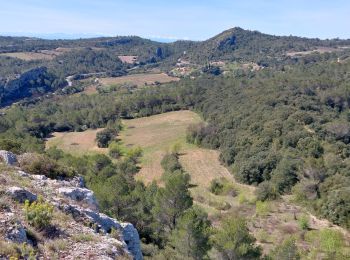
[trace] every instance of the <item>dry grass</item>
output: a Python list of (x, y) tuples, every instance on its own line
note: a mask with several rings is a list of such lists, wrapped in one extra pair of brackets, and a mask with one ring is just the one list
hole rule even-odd
[(119, 59), (124, 63), (132, 64), (136, 62), (137, 62), (138, 58), (138, 56), (118, 56)]
[[(84, 48), (82, 47), (68, 48), (60, 47), (55, 49), (49, 50), (39, 50), (36, 52), (22, 52), (2, 53), (0, 55), (4, 56), (16, 58), (28, 61), (35, 60), (51, 60), (60, 55), (74, 50), (80, 50)], [(104, 48), (98, 48), (94, 47), (93, 50), (101, 50)]]
[(90, 152), (93, 153), (93, 152), (106, 153), (108, 149), (104, 148), (98, 148), (95, 141), (96, 135), (98, 131), (103, 129), (96, 129), (94, 130), (90, 129), (83, 132), (57, 132), (53, 133), (53, 137), (49, 138), (46, 143), (46, 148), (54, 147), (54, 146), (67, 152), (76, 155), (82, 155)]
[(142, 148), (144, 153), (141, 164), (142, 168), (140, 172), (138, 173), (137, 178), (142, 180), (146, 183), (149, 183), (154, 180), (160, 180), (163, 171), (160, 163), (164, 155), (174, 143), (180, 143), (184, 146), (186, 146), (185, 140), (186, 130), (190, 124), (201, 121), (199, 117), (196, 113), (189, 111), (178, 111), (176, 112), (171, 112), (144, 118), (129, 120), (124, 120), (125, 129), (120, 136), (123, 142), (126, 147), (139, 146)]
[(119, 77), (101, 78), (100, 77), (99, 82), (103, 85), (115, 85), (119, 84), (128, 83), (134, 84), (138, 86), (142, 86), (155, 84), (157, 82), (161, 83), (165, 83), (179, 80), (179, 78), (175, 77), (168, 76), (167, 74), (163, 73), (157, 73), (153, 74), (147, 73), (143, 73), (139, 74), (136, 74)]
[(4, 53), (0, 54), (2, 56), (4, 56), (16, 58), (27, 61), (36, 60), (51, 60), (55, 57), (54, 55), (46, 54), (38, 52), (15, 52), (13, 53)]
[(202, 187), (209, 187), (211, 181), (214, 179), (223, 177), (229, 180), (233, 178), (227, 169), (219, 163), (219, 152), (214, 150), (202, 149), (198, 148), (194, 148), (187, 151), (180, 157), (181, 164), (188, 173), (189, 171), (192, 175), (192, 182)]
[(201, 120), (198, 115), (190, 111), (177, 111), (144, 118), (129, 120), (124, 120), (125, 130), (121, 133), (120, 137), (126, 147), (140, 146), (144, 152), (141, 164), (141, 170), (136, 177), (140, 180), (147, 184), (155, 180), (160, 183), (163, 172), (160, 162), (168, 150), (176, 143), (181, 145), (181, 150), (180, 161), (186, 172), (191, 175), (191, 183), (194, 187), (190, 190), (196, 202), (206, 206), (208, 212), (214, 214), (220, 212), (215, 206), (209, 206), (209, 204), (216, 205), (227, 203), (239, 206), (238, 198), (234, 198), (231, 196), (216, 196), (210, 193), (208, 189), (212, 180), (216, 178), (224, 178), (233, 183), (237, 192), (244, 193), (248, 201), (254, 200), (254, 187), (236, 183), (231, 173), (223, 166), (219, 163), (219, 152), (214, 150), (204, 149), (191, 145), (187, 144), (185, 139), (187, 127), (191, 124), (201, 122)]
[(89, 85), (91, 86), (87, 86), (86, 89), (85, 87), (82, 93), (86, 94), (87, 95), (92, 95), (98, 93), (96, 86), (97, 85)]

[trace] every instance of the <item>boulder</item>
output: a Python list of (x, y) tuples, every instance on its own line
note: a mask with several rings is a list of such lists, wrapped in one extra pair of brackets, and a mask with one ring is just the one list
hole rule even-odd
[(17, 159), (16, 155), (11, 152), (3, 150), (0, 150), (0, 161), (2, 161), (7, 165), (15, 165), (17, 163)]
[(18, 244), (27, 243), (28, 241), (26, 232), (24, 228), (20, 222), (17, 222), (13, 225), (8, 227), (8, 228), (6, 232), (5, 239)]
[(13, 199), (21, 203), (24, 203), (27, 199), (29, 202), (33, 202), (37, 200), (37, 196), (29, 191), (19, 187), (11, 187), (9, 188), (8, 188), (6, 193)]
[(139, 260), (143, 259), (142, 253), (141, 250), (141, 245), (139, 236), (138, 232), (134, 226), (130, 223), (121, 223), (122, 228), (122, 232), (125, 243), (126, 242), (128, 249), (132, 254), (134, 257), (134, 259)]
[(98, 207), (95, 196), (91, 190), (85, 188), (73, 187), (62, 187), (58, 189), (58, 193), (73, 200), (78, 201), (84, 202), (92, 208), (97, 209)]
[(88, 209), (83, 209), (83, 208), (71, 205), (64, 205), (62, 208), (65, 212), (72, 215), (75, 219), (80, 221), (83, 219), (96, 226), (100, 232), (109, 233), (111, 232), (112, 228), (119, 230), (122, 235), (128, 250), (133, 256), (135, 260), (139, 260), (143, 259), (141, 248), (141, 244), (138, 232), (134, 226), (130, 223), (120, 223), (114, 219), (107, 216), (107, 215)]

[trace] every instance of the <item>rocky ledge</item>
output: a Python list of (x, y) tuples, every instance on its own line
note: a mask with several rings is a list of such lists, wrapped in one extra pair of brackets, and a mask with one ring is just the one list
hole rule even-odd
[[(61, 259), (106, 259), (129, 258), (138, 260), (142, 258), (139, 234), (131, 223), (122, 223), (98, 211), (98, 204), (92, 191), (86, 188), (81, 177), (76, 177), (71, 180), (54, 180), (41, 175), (31, 175), (12, 165), (16, 162), (16, 156), (6, 151), (1, 151), (0, 174), (0, 247), (10, 248), (14, 245), (30, 245), (37, 249), (35, 254), (37, 258), (49, 259), (53, 257)], [(23, 202), (27, 200), (31, 202), (37, 201), (39, 197), (54, 207), (53, 225), (47, 230), (38, 231), (30, 225), (24, 215), (24, 209)], [(0, 259), (8, 257), (5, 250), (0, 250)], [(9, 248), (8, 252), (12, 252)]]

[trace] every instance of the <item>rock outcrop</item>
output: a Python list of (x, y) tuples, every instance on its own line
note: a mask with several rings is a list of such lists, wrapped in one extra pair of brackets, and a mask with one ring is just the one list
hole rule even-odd
[(17, 159), (16, 155), (11, 152), (3, 150), (0, 150), (0, 161), (2, 161), (7, 165), (15, 165), (17, 163)]
[(11, 225), (11, 223), (6, 223), (8, 228), (6, 234), (5, 239), (20, 244), (24, 243), (28, 243), (27, 235), (26, 231), (20, 222), (17, 221), (17, 222)]
[(72, 187), (63, 187), (58, 189), (58, 193), (73, 200), (78, 201), (85, 203), (89, 206), (94, 209), (98, 209), (98, 206), (94, 195), (92, 191), (88, 189), (84, 188)]
[(24, 203), (27, 199), (29, 202), (33, 202), (37, 200), (37, 196), (29, 191), (19, 187), (11, 187), (7, 189), (6, 193), (15, 200), (21, 203)]
[(140, 240), (138, 232), (134, 226), (132, 224), (128, 223), (121, 223), (122, 228), (123, 232), (123, 236), (124, 240), (126, 243), (130, 252), (132, 252), (136, 260), (137, 259), (142, 259), (142, 254), (141, 249), (140, 251), (141, 245)]
[[(137, 231), (133, 225), (129, 223), (122, 223), (98, 211), (98, 204), (92, 191), (84, 187), (84, 183), (82, 177), (76, 177), (70, 180), (56, 180), (48, 178), (42, 175), (31, 175), (15, 167), (9, 168), (5, 172), (0, 172), (0, 179), (3, 178), (3, 185), (0, 184), (0, 200), (6, 201), (6, 209), (0, 207), (0, 247), (1, 245), (1, 240), (19, 244), (25, 243), (32, 245), (41, 241), (31, 241), (32, 237), (28, 237), (28, 230), (32, 230), (24, 215), (23, 206), (17, 203), (11, 203), (12, 200), (22, 203), (26, 200), (33, 202), (40, 196), (47, 202), (51, 204), (55, 207), (56, 214), (63, 214), (65, 220), (56, 224), (57, 233), (63, 233), (57, 239), (61, 236), (65, 242), (66, 248), (60, 251), (60, 259), (74, 259), (78, 258), (99, 259), (114, 259), (130, 255), (133, 259), (142, 260), (141, 245), (139, 235)], [(44, 259), (48, 257), (45, 252), (41, 255)]]

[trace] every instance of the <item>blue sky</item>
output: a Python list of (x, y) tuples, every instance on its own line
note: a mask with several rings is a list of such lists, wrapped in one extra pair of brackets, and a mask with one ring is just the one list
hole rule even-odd
[(0, 34), (31, 35), (40, 35), (62, 33), (78, 36), (101, 35), (137, 35), (149, 38), (160, 38), (202, 40), (211, 37), (226, 29), (238, 26), (244, 28), (277, 35), (291, 35), (325, 38), (350, 38), (350, 0), (344, 0), (244, 0), (178, 0), (174, 1), (160, 0), (10, 0), (0, 0)]

